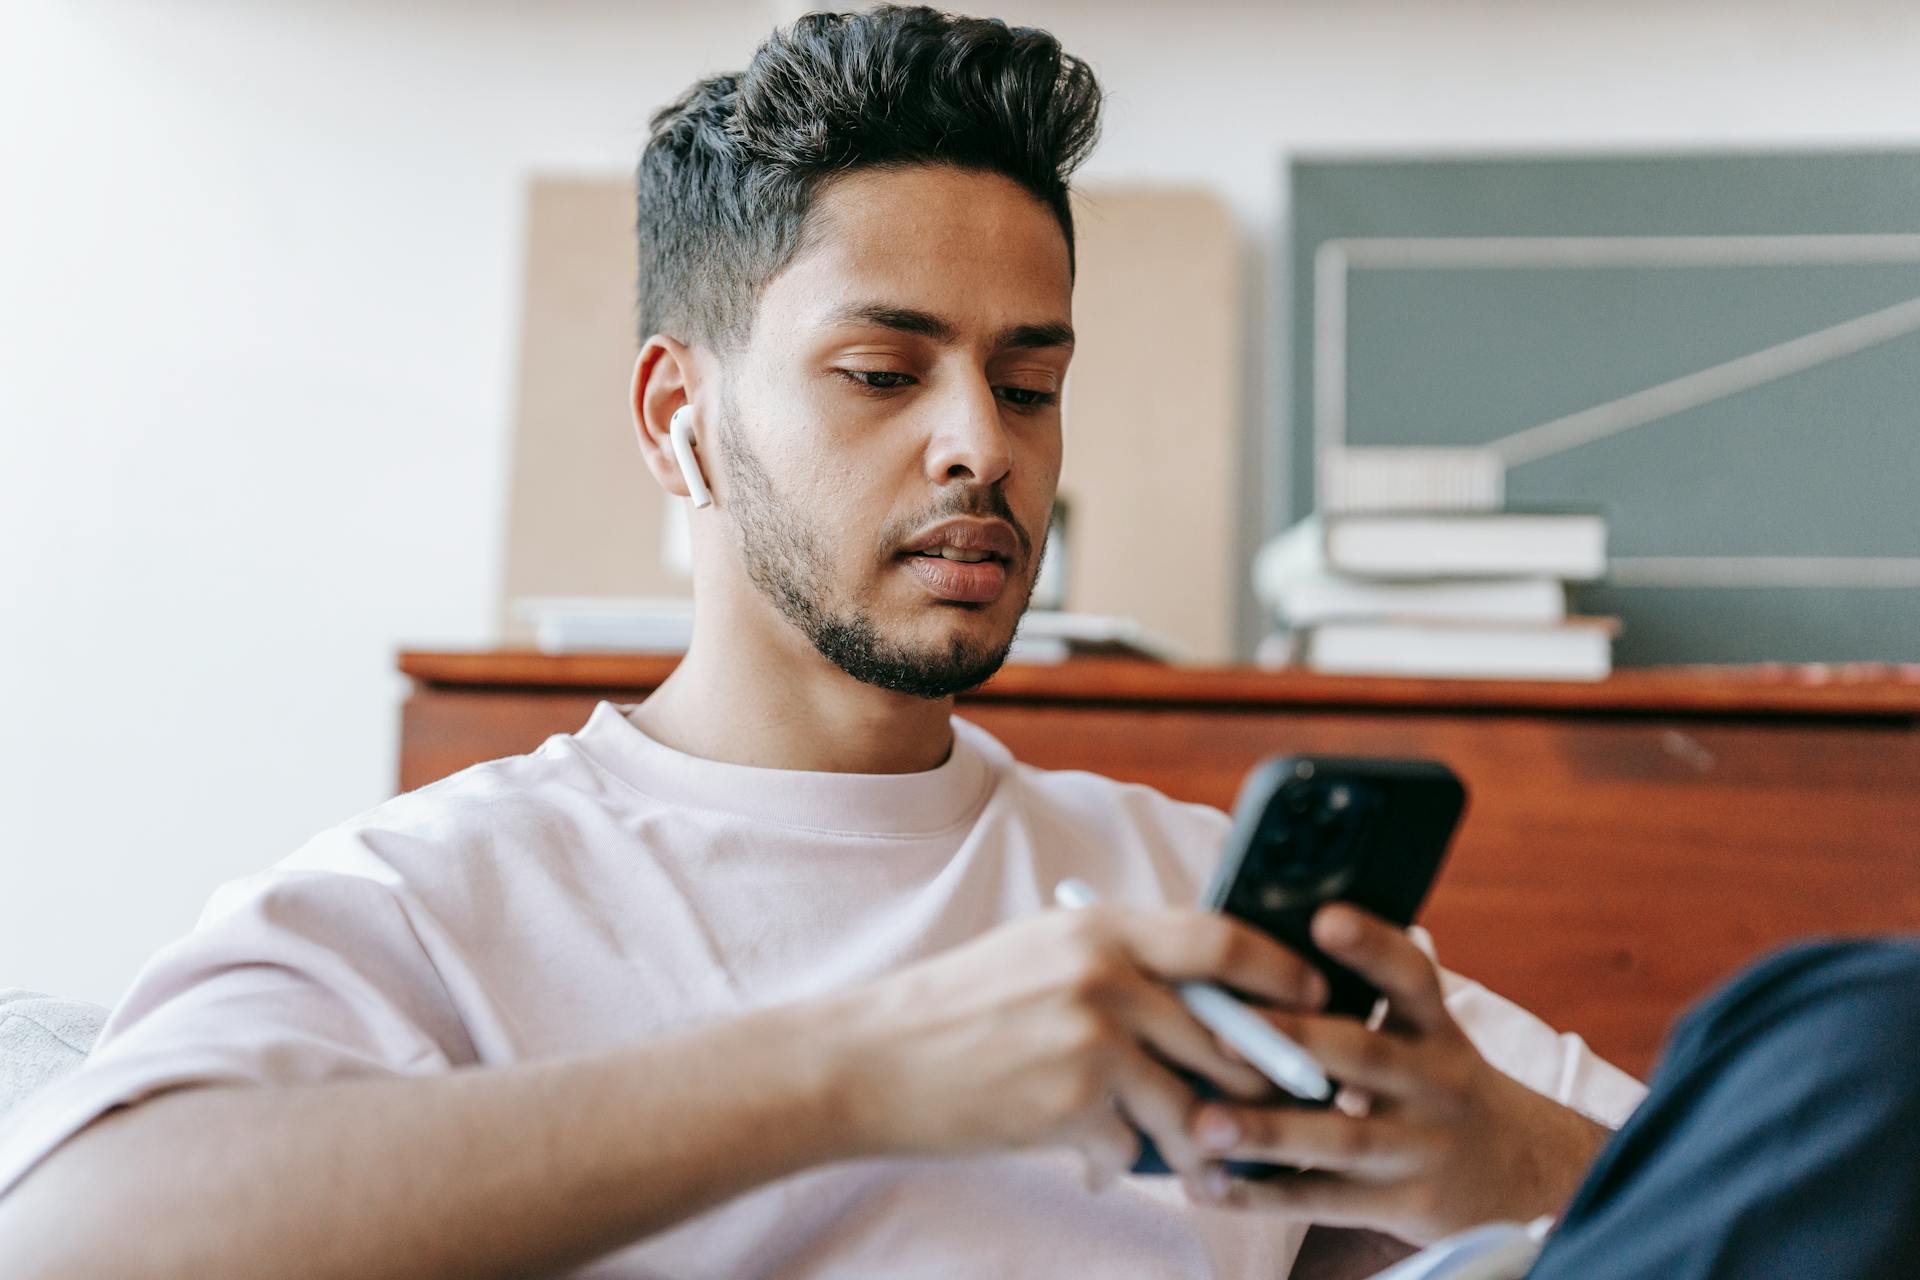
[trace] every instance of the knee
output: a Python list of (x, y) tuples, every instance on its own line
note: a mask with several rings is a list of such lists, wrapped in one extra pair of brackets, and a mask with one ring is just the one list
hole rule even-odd
[(1920, 943), (1910, 939), (1827, 940), (1798, 944), (1774, 953), (1741, 973), (1687, 1014), (1674, 1034), (1674, 1049), (1706, 1052), (1759, 1039), (1787, 1038), (1821, 1046), (1823, 1053), (1845, 1055), (1853, 1045), (1863, 1051), (1890, 1043), (1920, 1044)]

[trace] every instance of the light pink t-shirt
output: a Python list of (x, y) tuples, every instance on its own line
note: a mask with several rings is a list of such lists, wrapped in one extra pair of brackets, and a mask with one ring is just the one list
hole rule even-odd
[[(317, 837), (272, 869), (220, 888), (193, 933), (159, 953), (135, 980), (85, 1066), (32, 1098), (0, 1132), (0, 1191), (102, 1111), (184, 1082), (297, 1083), (368, 1074), (419, 1075), (600, 1050), (864, 982), (1047, 906), (1056, 881), (1077, 875), (1114, 902), (1194, 903), (1228, 830), (1225, 814), (1090, 774), (1028, 768), (985, 732), (957, 718), (949, 760), (917, 775), (855, 775), (759, 769), (692, 758), (647, 738), (615, 703), (600, 702), (583, 729), (398, 797)], [(1172, 1179), (1129, 1177), (1098, 1196), (1083, 1189), (1077, 1154), (1041, 1151), (968, 1159), (886, 1159), (824, 1167), (769, 1185), (575, 1273), (584, 1276), (901, 1276), (967, 1269), (1005, 1276), (1279, 1277), (1290, 1269), (1303, 1229), (1260, 1215), (1190, 1206)], [(1477, 985), (1449, 977), (1449, 1005), (1491, 1060), (1537, 1089), (1614, 1124), (1639, 1101), (1640, 1086), (1586, 1049)]]

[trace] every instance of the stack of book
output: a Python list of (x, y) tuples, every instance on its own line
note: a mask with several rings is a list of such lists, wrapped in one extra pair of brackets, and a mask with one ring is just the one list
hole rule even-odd
[(1596, 513), (1497, 511), (1404, 512), (1386, 511), (1313, 516), (1267, 544), (1255, 558), (1255, 590), (1281, 627), (1263, 642), (1259, 658), (1264, 665), (1296, 665), (1332, 673), (1504, 679), (1603, 679), (1609, 672), (1617, 619), (1569, 616), (1566, 583), (1598, 579), (1606, 569), (1606, 522)]

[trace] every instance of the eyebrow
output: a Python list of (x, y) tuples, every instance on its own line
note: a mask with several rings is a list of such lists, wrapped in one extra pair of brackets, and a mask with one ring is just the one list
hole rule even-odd
[[(866, 324), (933, 339), (944, 344), (958, 342), (959, 332), (950, 322), (932, 313), (916, 309), (873, 303), (860, 303), (838, 308), (827, 316), (829, 324)], [(1059, 321), (1013, 325), (995, 334), (992, 345), (996, 349), (1032, 349), (1074, 346), (1075, 339), (1072, 327)]]

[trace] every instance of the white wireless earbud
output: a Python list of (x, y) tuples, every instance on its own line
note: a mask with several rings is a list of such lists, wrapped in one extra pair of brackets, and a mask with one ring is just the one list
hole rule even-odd
[(707, 486), (694, 450), (692, 411), (691, 405), (683, 405), (672, 414), (669, 425), (670, 443), (695, 508), (704, 508), (712, 505), (712, 496)]

